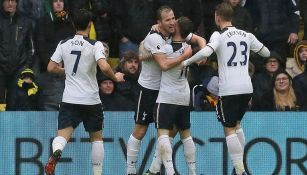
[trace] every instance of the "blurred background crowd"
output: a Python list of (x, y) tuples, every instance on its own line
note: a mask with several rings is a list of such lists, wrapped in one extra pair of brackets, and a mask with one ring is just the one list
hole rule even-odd
[[(0, 17), (0, 111), (54, 111), (58, 110), (64, 88), (65, 77), (48, 73), (47, 65), (52, 54), (60, 41), (75, 34), (72, 21), (76, 9), (85, 8), (93, 12), (93, 23), (89, 38), (104, 42), (107, 59), (115, 72), (119, 71), (125, 73), (125, 83), (116, 83), (98, 71), (97, 78), (104, 110), (109, 111), (132, 111), (136, 108), (138, 88), (137, 80), (141, 69), (141, 64), (138, 58), (138, 51), (139, 45), (156, 22), (155, 11), (162, 5), (167, 5), (173, 8), (176, 17), (185, 16), (189, 17), (194, 23), (194, 32), (204, 37), (208, 42), (212, 33), (217, 30), (214, 21), (214, 12), (215, 6), (223, 1), (228, 1), (234, 8), (233, 25), (238, 28), (252, 33), (271, 50), (270, 58), (261, 58), (255, 54), (251, 55), (249, 68), (254, 88), (254, 94), (249, 106), (251, 111), (307, 111), (307, 93), (304, 93), (307, 88), (307, 74), (305, 70), (307, 57), (307, 0), (184, 0), (1, 0)], [(191, 109), (197, 111), (215, 111), (217, 88), (217, 62), (214, 55), (206, 63), (190, 65), (188, 78), (191, 90)], [(199, 49), (194, 47), (195, 52)]]

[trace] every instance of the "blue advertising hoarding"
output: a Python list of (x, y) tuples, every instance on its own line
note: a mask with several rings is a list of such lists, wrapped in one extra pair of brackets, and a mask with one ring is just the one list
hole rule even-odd
[[(250, 112), (246, 114), (242, 124), (246, 137), (245, 154), (244, 158), (246, 163), (247, 169), (252, 175), (300, 175), (307, 174), (307, 113), (301, 112), (286, 112), (282, 113), (278, 112)], [(10, 175), (40, 175), (44, 174), (43, 167), (45, 163), (50, 155), (51, 150), (50, 146), (53, 138), (56, 134), (57, 122), (57, 112), (2, 112), (0, 115), (0, 166), (1, 174)], [(232, 167), (223, 135), (223, 128), (217, 120), (214, 112), (191, 112), (191, 121), (192, 125), (191, 130), (196, 146), (197, 170), (198, 174), (207, 175), (215, 174), (222, 175), (230, 174)], [(133, 112), (105, 112), (104, 128), (103, 132), (104, 138), (105, 155), (104, 166), (104, 175), (124, 175), (126, 166), (125, 161), (126, 143), (134, 127), (133, 116)], [(88, 175), (92, 174), (90, 153), (91, 147), (88, 136), (81, 123), (74, 133), (72, 138), (63, 151), (61, 162), (60, 161), (55, 172), (56, 175)], [(155, 148), (155, 129), (153, 124), (149, 129), (147, 134), (143, 139), (138, 161), (138, 165), (139, 173), (144, 173), (150, 165)], [(178, 174), (184, 175), (188, 174), (184, 158), (182, 145), (178, 136), (174, 139), (173, 146), (174, 165)]]

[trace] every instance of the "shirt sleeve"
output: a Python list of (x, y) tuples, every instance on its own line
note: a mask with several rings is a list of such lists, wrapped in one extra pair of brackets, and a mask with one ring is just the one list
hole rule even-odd
[(208, 44), (206, 45), (212, 48), (214, 52), (215, 50), (216, 52), (216, 50), (218, 47), (220, 43), (220, 33), (218, 32), (214, 32), (211, 36)]
[(250, 34), (251, 42), (250, 46), (250, 50), (257, 53), (258, 52), (262, 49), (263, 45), (253, 34)]
[(94, 50), (95, 60), (97, 61), (102, 58), (104, 59), (106, 58), (105, 56), (105, 52), (103, 44), (99, 41), (97, 41), (94, 46)]
[(62, 62), (63, 58), (62, 60), (62, 55), (61, 40), (57, 46), (56, 50), (55, 51), (51, 57), (50, 59), (55, 62), (58, 63)]
[(165, 42), (165, 41), (160, 35), (156, 34), (150, 34), (150, 35), (146, 37), (144, 41), (144, 45), (145, 49), (149, 50), (152, 54), (162, 53), (165, 54), (166, 52), (163, 46)]

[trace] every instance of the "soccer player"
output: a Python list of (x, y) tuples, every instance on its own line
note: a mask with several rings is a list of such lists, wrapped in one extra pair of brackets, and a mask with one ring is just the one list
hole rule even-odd
[[(137, 108), (135, 116), (135, 125), (133, 133), (131, 134), (127, 144), (127, 174), (136, 174), (136, 164), (138, 155), (140, 148), (142, 138), (144, 137), (148, 128), (149, 124), (154, 121), (153, 116), (153, 111), (158, 94), (160, 86), (161, 75), (162, 71), (167, 70), (177, 65), (190, 56), (192, 52), (191, 48), (187, 47), (181, 55), (173, 59), (166, 59), (166, 53), (163, 47), (166, 43), (171, 43), (171, 36), (175, 31), (175, 27), (176, 23), (174, 14), (171, 8), (167, 6), (161, 6), (157, 11), (158, 24), (160, 32), (152, 31), (148, 34), (144, 40), (144, 44), (145, 45), (141, 44), (146, 52), (149, 52), (152, 56), (151, 58), (142, 61), (142, 68), (138, 82), (140, 85), (140, 94)], [(203, 40), (197, 40), (198, 37), (191, 34), (185, 40), (191, 40), (198, 43), (199, 45), (204, 44)], [(157, 149), (155, 154), (156, 156)]]
[[(74, 26), (76, 30), (76, 34), (74, 37), (63, 40), (59, 43), (47, 67), (48, 71), (57, 74), (65, 74), (66, 78), (65, 83), (65, 87), (61, 104), (58, 116), (58, 126), (57, 137), (53, 138), (52, 147), (53, 153), (46, 164), (45, 171), (47, 175), (51, 175), (54, 171), (55, 167), (61, 156), (62, 151), (69, 140), (74, 129), (82, 122), (86, 131), (89, 132), (90, 140), (92, 143), (92, 153), (91, 153), (93, 172), (94, 175), (101, 175), (104, 156), (104, 148), (102, 138), (103, 114), (101, 102), (99, 96), (99, 90), (96, 78), (97, 64), (102, 72), (116, 82), (120, 82), (124, 81), (123, 74), (119, 73), (115, 75), (114, 74), (110, 66), (106, 61), (105, 57), (104, 48), (101, 42), (88, 39), (92, 17), (89, 11), (83, 9), (78, 11), (74, 17)], [(63, 61), (64, 68), (61, 67)]]
[[(191, 56), (192, 51), (189, 47), (183, 54), (176, 58), (171, 60), (167, 60), (165, 52), (163, 49), (164, 45), (171, 42), (171, 35), (175, 30), (175, 17), (173, 12), (171, 8), (167, 6), (161, 6), (157, 11), (157, 20), (160, 30), (160, 32), (151, 31), (144, 40), (144, 48), (152, 54), (152, 59), (142, 60), (142, 69), (138, 81), (140, 85), (140, 93), (137, 107), (135, 117), (135, 125), (133, 133), (131, 134), (127, 144), (127, 174), (133, 175), (136, 174), (136, 165), (139, 149), (140, 151), (141, 140), (145, 135), (149, 125), (151, 123), (154, 121), (153, 116), (153, 111), (154, 107), (160, 87), (161, 73), (161, 69), (166, 70), (180, 63), (185, 59)], [(163, 67), (160, 68), (158, 62), (160, 62)]]
[(245, 140), (243, 129), (240, 127), (240, 123), (245, 113), (253, 91), (253, 89), (250, 77), (248, 73), (249, 57), (250, 51), (255, 52), (264, 57), (268, 57), (270, 55), (270, 51), (260, 42), (256, 38), (253, 34), (237, 29), (232, 26), (231, 20), (233, 12), (232, 7), (226, 3), (217, 4), (215, 11), (215, 21), (220, 30), (213, 33), (207, 46), (202, 49), (189, 59), (184, 61), (183, 64), (185, 66), (209, 56), (214, 52), (217, 53), (219, 78), (219, 100), (217, 105), (218, 109), (218, 117), (223, 126), (229, 153), (237, 175), (246, 175), (243, 163), (244, 144)]
[[(190, 88), (187, 79), (187, 69), (182, 70), (182, 65), (178, 65), (168, 70), (162, 72), (160, 88), (154, 111), (154, 115), (156, 119), (156, 126), (158, 134), (158, 142), (157, 146), (167, 173), (169, 175), (173, 175), (175, 172), (173, 167), (172, 154), (172, 148), (169, 137), (174, 126), (179, 130), (181, 140), (184, 146), (184, 154), (189, 170), (189, 175), (196, 175), (195, 158), (195, 146), (189, 129), (190, 127)], [(163, 48), (166, 51), (167, 59), (173, 59), (179, 56), (188, 45), (185, 41), (185, 39), (193, 29), (193, 24), (191, 20), (186, 17), (181, 17), (177, 19), (176, 31), (172, 36), (173, 43), (164, 45)], [(151, 168), (150, 172), (154, 172)]]

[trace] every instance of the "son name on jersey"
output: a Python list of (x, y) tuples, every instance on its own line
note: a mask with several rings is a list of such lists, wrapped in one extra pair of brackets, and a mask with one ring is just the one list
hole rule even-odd
[(72, 46), (76, 45), (83, 46), (84, 42), (82, 41), (76, 40), (72, 40), (71, 43)]

